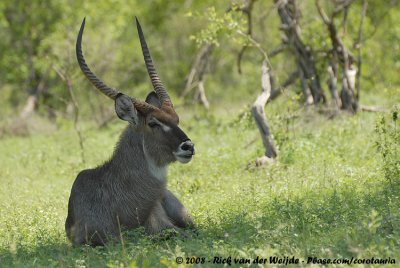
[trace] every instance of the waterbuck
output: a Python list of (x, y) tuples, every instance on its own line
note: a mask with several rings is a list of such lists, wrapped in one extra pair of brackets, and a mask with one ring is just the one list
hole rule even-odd
[(166, 187), (166, 174), (168, 165), (177, 160), (182, 163), (188, 163), (194, 154), (194, 145), (184, 132), (178, 127), (179, 119), (173, 107), (171, 100), (154, 67), (140, 24), (136, 18), (137, 28), (145, 63), (154, 89), (147, 97), (145, 102), (126, 95), (104, 84), (89, 68), (84, 59), (81, 48), (81, 44), (85, 23), (84, 18), (77, 38), (76, 49), (77, 60), (82, 71), (89, 81), (104, 94), (115, 101), (115, 109), (117, 117), (130, 123), (121, 136), (112, 157), (104, 164), (96, 168), (81, 171), (73, 184), (68, 205), (68, 214), (65, 225), (67, 236), (74, 245), (87, 244), (94, 246), (103, 244), (111, 239), (119, 238), (121, 228), (135, 228), (143, 225), (148, 234), (155, 234), (168, 228), (180, 229), (194, 225), (190, 215), (182, 204)]

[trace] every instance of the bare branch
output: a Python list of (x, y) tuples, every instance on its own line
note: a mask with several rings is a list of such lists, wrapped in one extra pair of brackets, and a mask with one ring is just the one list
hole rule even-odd
[[(253, 37), (252, 22), (252, 13), (254, 2), (257, 0), (248, 0), (246, 4), (243, 8), (239, 9), (245, 14), (246, 14), (247, 20), (247, 30), (246, 34), (251, 37)], [(248, 46), (246, 45), (244, 45), (238, 54), (237, 62), (237, 66), (239, 74), (241, 74), (241, 61), (244, 54)]]
[(334, 11), (333, 11), (332, 15), (332, 19), (338, 15), (340, 13), (348, 8), (354, 1), (355, 0), (343, 0), (345, 1), (341, 1), (341, 3), (337, 4)]
[(343, 22), (343, 35), (346, 35), (347, 34), (347, 30), (348, 16), (349, 7), (347, 7), (344, 9)]
[(267, 61), (268, 65), (270, 65), (268, 58), (269, 58), (267, 52), (261, 47), (260, 43), (259, 43), (250, 36), (244, 33), (240, 30), (235, 31), (240, 35), (248, 38), (249, 42), (260, 52)]
[(216, 45), (209, 43), (208, 44), (204, 44), (197, 55), (195, 60), (192, 66), (188, 76), (186, 80), (186, 85), (184, 90), (181, 95), (182, 98), (186, 96), (189, 92), (192, 89), (196, 86), (198, 82), (194, 82), (194, 80), (195, 76), (199, 77), (199, 79), (203, 77), (206, 71), (208, 65), (208, 61), (211, 54)]
[[(208, 66), (209, 58), (215, 48), (214, 44), (209, 43), (204, 45), (199, 52), (192, 66), (186, 81), (186, 85), (184, 90), (181, 95), (181, 98), (183, 98), (193, 89), (197, 87), (197, 91), (194, 95), (194, 99), (200, 101), (204, 106), (207, 110), (209, 107), (209, 103), (207, 99), (205, 94), (204, 81), (205, 74)], [(195, 77), (197, 77), (197, 81), (194, 81)]]
[(270, 52), (268, 53), (269, 57), (270, 58), (271, 58), (275, 56), (284, 51), (284, 50), (288, 48), (287, 44), (281, 44), (280, 46), (274, 49)]
[(389, 110), (383, 107), (372, 106), (360, 105), (360, 109), (363, 111), (368, 112), (380, 112), (385, 113), (389, 112)]
[(367, 0), (363, 0), (363, 4), (361, 17), (359, 26), (358, 31), (358, 37), (354, 47), (356, 47), (358, 52), (357, 59), (357, 67), (358, 71), (356, 79), (357, 86), (356, 93), (356, 98), (358, 102), (360, 97), (361, 83), (361, 75), (362, 61), (361, 52), (362, 32), (362, 28), (365, 16), (366, 16), (367, 8), (368, 8), (368, 4)]
[(320, 3), (320, 0), (316, 0), (316, 6), (318, 11), (320, 15), (323, 20), (323, 22), (327, 25), (331, 24), (331, 21), (322, 7)]
[(201, 102), (206, 109), (209, 109), (209, 102), (206, 96), (205, 91), (204, 85), (204, 81), (203, 79), (199, 81), (198, 86), (198, 90), (195, 96), (196, 99)]
[(244, 53), (248, 47), (247, 45), (244, 45), (241, 49), (239, 53), (238, 52), (237, 63), (238, 73), (240, 74), (242, 73), (241, 66), (242, 56), (243, 58)]
[(73, 91), (71, 80), (68, 75), (60, 70), (54, 66), (52, 66), (54, 70), (63, 82), (66, 83), (68, 91), (70, 95), (71, 100), (74, 107), (74, 128), (76, 132), (79, 139), (79, 143), (81, 151), (81, 155), (82, 163), (85, 163), (84, 148), (83, 137), (79, 127), (78, 120), (79, 122), (79, 112), (80, 112), (78, 103), (77, 102), (75, 95)]
[(279, 88), (273, 88), (270, 96), (269, 101), (273, 100), (279, 96), (281, 95), (281, 94), (284, 90), (286, 88), (295, 82), (299, 77), (299, 71), (295, 70), (297, 71), (292, 72), (284, 82)]

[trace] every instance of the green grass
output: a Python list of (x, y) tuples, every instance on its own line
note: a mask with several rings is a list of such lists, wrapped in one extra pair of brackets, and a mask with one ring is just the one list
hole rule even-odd
[(0, 142), (0, 267), (27, 266), (96, 267), (142, 266), (147, 267), (165, 266), (176, 267), (175, 257), (206, 257), (209, 261), (215, 256), (248, 258), (276, 256), (295, 256), (304, 260), (309, 256), (321, 258), (363, 257), (394, 258), (400, 263), (400, 204), (398, 187), (389, 184), (383, 174), (381, 157), (375, 147), (376, 136), (374, 129), (378, 114), (362, 113), (355, 116), (342, 115), (331, 120), (306, 112), (296, 113), (300, 116), (288, 120), (287, 111), (278, 108), (279, 104), (272, 103), (269, 118), (279, 149), (279, 159), (274, 165), (256, 169), (250, 163), (263, 154), (262, 145), (256, 128), (248, 114), (234, 111), (224, 116), (203, 115), (195, 117), (191, 113), (182, 117), (183, 127), (196, 144), (197, 154), (189, 165), (173, 164), (169, 170), (169, 187), (191, 211), (198, 228), (198, 235), (192, 234), (187, 237), (178, 236), (166, 240), (149, 238), (140, 230), (123, 233), (124, 243), (95, 248), (85, 247), (73, 248), (66, 239), (64, 228), (69, 192), (76, 175), (80, 170), (98, 165), (109, 157), (125, 124), (116, 120), (106, 129), (98, 129), (88, 124), (80, 125), (83, 129), (86, 162), (82, 163), (77, 137), (70, 123), (60, 122), (58, 131), (51, 134), (34, 134), (28, 137), (4, 137)]

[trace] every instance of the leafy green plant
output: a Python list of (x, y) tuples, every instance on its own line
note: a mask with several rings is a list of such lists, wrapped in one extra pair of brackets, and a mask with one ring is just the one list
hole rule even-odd
[[(190, 12), (186, 14), (189, 17), (194, 17), (198, 19), (206, 18), (207, 22), (207, 26), (195, 35), (191, 35), (189, 39), (195, 40), (198, 45), (205, 43), (210, 43), (219, 46), (220, 44), (220, 37), (225, 36), (231, 38), (234, 43), (241, 44), (245, 42), (241, 36), (235, 35), (238, 31), (244, 31), (244, 24), (243, 19), (237, 13), (233, 12), (226, 12), (222, 13), (216, 11), (215, 7), (209, 7), (205, 13), (196, 12), (194, 13)], [(236, 11), (237, 6), (232, 6), (232, 11)]]
[(400, 109), (399, 106), (395, 106), (391, 113), (391, 117), (388, 121), (388, 118), (384, 116), (381, 117), (376, 126), (376, 131), (378, 135), (378, 138), (376, 142), (377, 148), (383, 158), (383, 167), (385, 178), (391, 183), (400, 184), (400, 160), (399, 156), (400, 146), (400, 132), (397, 125), (398, 123)]

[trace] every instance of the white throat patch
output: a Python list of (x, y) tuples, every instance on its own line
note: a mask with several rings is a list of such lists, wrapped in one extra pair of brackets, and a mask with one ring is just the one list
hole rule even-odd
[(144, 137), (142, 142), (143, 146), (143, 150), (145, 158), (150, 174), (154, 177), (160, 181), (164, 181), (166, 180), (167, 170), (167, 166), (158, 166), (153, 159), (148, 153), (145, 147), (144, 141)]

